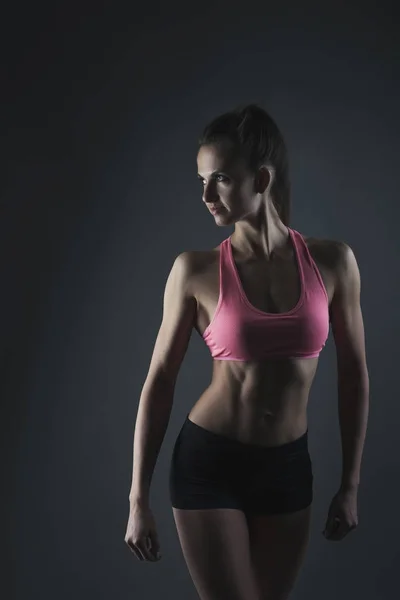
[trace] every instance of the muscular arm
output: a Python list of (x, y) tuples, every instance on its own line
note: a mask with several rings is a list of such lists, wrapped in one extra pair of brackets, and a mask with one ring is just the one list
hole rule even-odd
[(183, 253), (176, 258), (167, 280), (165, 290), (162, 322), (157, 336), (149, 369), (141, 394), (136, 422), (134, 437), (132, 482), (129, 497), (131, 503), (148, 503), (151, 480), (158, 456), (168, 425), (172, 408), (175, 385), (179, 370), (188, 346), (196, 315), (196, 302), (191, 293), (190, 285), (191, 263), (189, 253)]
[(364, 325), (360, 303), (360, 295), (361, 283), (359, 269), (352, 249), (341, 241), (338, 264), (336, 270), (337, 275), (334, 294), (331, 305), (331, 316), (332, 330), (336, 347), (338, 382), (338, 410), (341, 433), (342, 451), (342, 489), (358, 487), (359, 482), (362, 456), (367, 426), (369, 407), (369, 378), (366, 360)]

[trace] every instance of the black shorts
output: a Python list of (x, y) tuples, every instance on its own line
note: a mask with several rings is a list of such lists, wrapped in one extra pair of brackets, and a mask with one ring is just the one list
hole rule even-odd
[(250, 514), (272, 514), (292, 512), (306, 508), (313, 502), (313, 479), (312, 464), (308, 449), (308, 430), (298, 439), (280, 446), (268, 447), (244, 443), (210, 431), (190, 421), (188, 415), (175, 442), (170, 466), (169, 481), (170, 499), (173, 507), (183, 509), (235, 508)]

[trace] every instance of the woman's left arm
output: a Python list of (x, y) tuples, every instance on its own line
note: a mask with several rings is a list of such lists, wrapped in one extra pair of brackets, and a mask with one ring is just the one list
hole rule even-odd
[(354, 253), (350, 247), (343, 242), (337, 242), (339, 249), (335, 270), (335, 287), (330, 309), (332, 331), (336, 348), (338, 387), (338, 412), (341, 435), (342, 453), (342, 470), (341, 491), (358, 490), (362, 457), (366, 433), (369, 410), (369, 377), (366, 359), (365, 337), (362, 313), (360, 301), (361, 283), (360, 273)]

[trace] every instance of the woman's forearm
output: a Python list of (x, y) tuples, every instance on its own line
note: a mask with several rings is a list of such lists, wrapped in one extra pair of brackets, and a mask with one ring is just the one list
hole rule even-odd
[(132, 482), (129, 497), (130, 503), (141, 503), (145, 505), (149, 503), (150, 486), (157, 459), (167, 430), (172, 408), (175, 384), (161, 376), (145, 382), (141, 395), (135, 427), (133, 449), (133, 467)]
[(366, 370), (362, 373), (351, 376), (338, 377), (338, 409), (341, 435), (342, 455), (342, 469), (341, 488), (346, 489), (357, 488), (360, 482), (360, 474), (362, 457), (367, 428), (369, 409), (369, 376)]

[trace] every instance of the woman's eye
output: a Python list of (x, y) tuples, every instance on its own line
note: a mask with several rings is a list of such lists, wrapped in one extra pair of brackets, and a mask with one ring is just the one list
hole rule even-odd
[[(225, 176), (221, 175), (217, 175), (216, 177), (217, 181), (219, 179), (221, 181), (225, 181), (228, 179)], [(204, 184), (204, 180), (200, 180), (202, 184), (203, 186)]]

